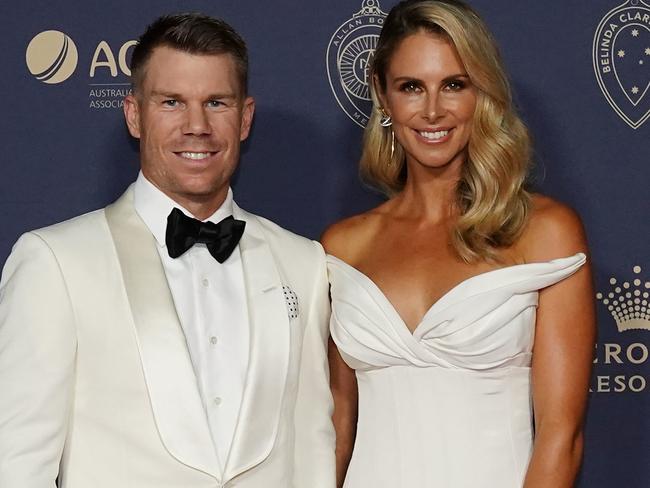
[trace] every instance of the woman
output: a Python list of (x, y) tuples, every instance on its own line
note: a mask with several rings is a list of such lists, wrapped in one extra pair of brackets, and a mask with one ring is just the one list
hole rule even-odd
[(372, 65), (374, 111), (366, 130), (361, 165), (362, 175), (390, 197), (377, 208), (333, 225), (322, 238), (328, 252), (333, 312), (332, 319), (331, 382), (334, 396), (339, 486), (347, 488), (571, 488), (582, 455), (582, 426), (595, 333), (590, 270), (586, 262), (587, 246), (581, 223), (573, 211), (552, 199), (525, 191), (530, 149), (526, 128), (513, 110), (509, 85), (492, 37), (474, 11), (458, 0), (407, 0), (397, 5), (386, 18)]

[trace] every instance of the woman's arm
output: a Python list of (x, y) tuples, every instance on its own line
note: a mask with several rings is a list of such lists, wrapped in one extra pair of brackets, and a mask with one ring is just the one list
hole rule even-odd
[[(533, 452), (523, 488), (572, 488), (581, 463), (583, 448), (583, 426), (595, 340), (595, 317), (592, 278), (588, 262), (572, 276), (540, 292), (532, 365), (532, 382), (535, 423), (535, 438)], [(532, 218), (526, 240), (532, 244), (528, 246), (527, 261), (543, 261), (587, 251), (586, 239), (578, 216), (571, 210), (554, 202), (545, 200)]]
[[(343, 360), (334, 342), (330, 336), (328, 350), (328, 356), (330, 372), (330, 383), (334, 404), (334, 412), (332, 418), (336, 434), (336, 476), (337, 488), (342, 488), (355, 443), (357, 421), (358, 403), (358, 397), (357, 382), (355, 373)], [(347, 262), (353, 262), (355, 253), (359, 253), (365, 236), (359, 232), (359, 218), (353, 217), (337, 223), (329, 227), (322, 235), (321, 242), (327, 253), (338, 257)]]
[(357, 383), (355, 373), (343, 360), (331, 338), (330, 337), (329, 346), (330, 384), (334, 401), (333, 421), (336, 433), (336, 471), (337, 487), (342, 488), (353, 449), (356, 433), (358, 400)]

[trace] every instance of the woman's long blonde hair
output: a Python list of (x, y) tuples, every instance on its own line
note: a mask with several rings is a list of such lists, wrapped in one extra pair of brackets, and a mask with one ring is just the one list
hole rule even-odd
[(374, 107), (364, 135), (364, 146), (360, 164), (361, 178), (390, 196), (402, 190), (407, 179), (404, 150), (396, 139), (392, 150), (392, 128), (379, 125), (382, 114), (376, 90), (386, 91), (386, 71), (392, 55), (404, 37), (423, 31), (446, 38), (454, 45), (477, 92), (477, 100), (468, 147), (468, 154), (457, 188), (456, 204), (460, 214), (453, 233), (453, 244), (460, 257), (467, 262), (483, 259), (498, 259), (498, 249), (512, 244), (520, 234), (527, 220), (531, 199), (524, 187), (530, 167), (530, 140), (527, 129), (514, 109), (510, 86), (495, 41), (482, 20), (469, 6), (458, 0), (405, 0), (394, 7), (386, 19), (377, 45), (371, 70), (372, 79), (371, 88)]

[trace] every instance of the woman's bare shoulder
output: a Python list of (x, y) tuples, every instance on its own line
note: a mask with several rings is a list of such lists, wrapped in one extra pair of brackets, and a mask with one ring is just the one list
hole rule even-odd
[(326, 229), (321, 237), (321, 242), (326, 252), (343, 260), (349, 263), (354, 263), (357, 256), (362, 255), (367, 246), (373, 241), (380, 229), (384, 211), (383, 212), (383, 205), (366, 212), (346, 218), (333, 224)]
[(579, 252), (587, 253), (587, 242), (583, 225), (578, 213), (567, 205), (542, 194), (534, 194), (531, 214), (528, 222), (519, 241), (518, 246), (528, 262), (546, 261), (575, 254)]

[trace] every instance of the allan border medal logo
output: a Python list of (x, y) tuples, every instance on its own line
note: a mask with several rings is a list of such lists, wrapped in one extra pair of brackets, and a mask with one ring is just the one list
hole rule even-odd
[(363, 0), (361, 10), (350, 19), (344, 22), (331, 37), (326, 54), (327, 70), (330, 86), (339, 105), (348, 116), (361, 127), (366, 127), (372, 108), (369, 85), (369, 69), (386, 13), (381, 10), (378, 0)]
[(633, 129), (639, 128), (650, 116), (650, 5), (642, 0), (629, 0), (608, 12), (599, 24), (594, 37), (593, 48), (593, 66), (600, 87), (608, 102), (620, 117)]

